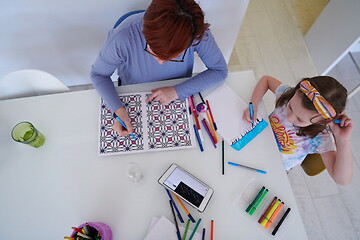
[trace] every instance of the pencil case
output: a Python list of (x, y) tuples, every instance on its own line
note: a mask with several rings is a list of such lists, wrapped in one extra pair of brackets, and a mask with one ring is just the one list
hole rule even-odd
[[(90, 232), (89, 236), (90, 235), (95, 235), (95, 234), (99, 236), (99, 239), (104, 240), (112, 240), (112, 233), (111, 229), (107, 224), (100, 222), (89, 222), (82, 224), (79, 227), (78, 225), (78, 229), (82, 229), (86, 224), (88, 228)], [(71, 237), (73, 237), (77, 236), (77, 232), (75, 231), (73, 231), (71, 235)], [(95, 239), (93, 236), (91, 239)], [(85, 239), (84, 237), (83, 239)]]
[(252, 179), (238, 198), (237, 203), (238, 208), (244, 217), (258, 226), (259, 231), (262, 231), (268, 237), (275, 239), (281, 239), (286, 231), (288, 223), (292, 221), (291, 207), (287, 203), (285, 196), (282, 196), (281, 193), (276, 192), (270, 188), (267, 188), (266, 184), (261, 183), (255, 179)]

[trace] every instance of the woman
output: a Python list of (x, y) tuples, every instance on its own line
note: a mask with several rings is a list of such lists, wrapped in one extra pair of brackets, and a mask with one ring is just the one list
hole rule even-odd
[(196, 2), (192, 0), (153, 0), (146, 12), (133, 15), (128, 17), (117, 27), (109, 32), (107, 39), (92, 67), (91, 78), (96, 89), (112, 111), (125, 122), (127, 130), (115, 120), (113, 128), (122, 136), (132, 133), (133, 129), (126, 111), (120, 100), (110, 77), (117, 68), (122, 85), (150, 82), (178, 78), (191, 77), (194, 63), (194, 51), (198, 54), (206, 66), (206, 70), (182, 83), (171, 87), (165, 87), (152, 90), (152, 93), (146, 101), (158, 101), (164, 104), (168, 104), (174, 100), (186, 98), (223, 81), (227, 75), (227, 65), (209, 29), (209, 24), (204, 22), (204, 13)]

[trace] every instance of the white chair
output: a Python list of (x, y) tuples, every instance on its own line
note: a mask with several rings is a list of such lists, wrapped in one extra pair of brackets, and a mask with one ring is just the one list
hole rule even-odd
[(58, 79), (52, 75), (46, 72), (38, 70), (30, 69), (26, 69), (12, 72), (4, 76), (0, 81), (0, 100), (16, 98), (26, 97), (56, 93), (58, 93), (70, 91), (71, 90)]

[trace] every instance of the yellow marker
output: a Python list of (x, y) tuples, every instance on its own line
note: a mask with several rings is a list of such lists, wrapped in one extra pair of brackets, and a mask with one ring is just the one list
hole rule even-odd
[(266, 217), (265, 218), (261, 223), (262, 226), (265, 227), (268, 221), (271, 217), (277, 208), (278, 206), (281, 202), (281, 201), (282, 200), (278, 199), (273, 206)]
[(72, 237), (64, 237), (64, 239), (73, 240), (75, 239)]
[(206, 111), (206, 113), (209, 123), (211, 130), (212, 133), (213, 131), (214, 140), (216, 144), (218, 142), (218, 140), (215, 128), (214, 127), (213, 123), (208, 111)]

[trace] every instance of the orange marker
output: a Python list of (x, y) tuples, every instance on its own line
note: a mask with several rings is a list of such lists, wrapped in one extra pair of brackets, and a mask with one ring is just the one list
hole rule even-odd
[(274, 205), (277, 199), (277, 197), (274, 197), (274, 198), (266, 210), (262, 215), (260, 219), (258, 220), (258, 224), (259, 223), (261, 224), (262, 222), (269, 213), (272, 208)]
[(206, 104), (210, 113), (211, 118), (212, 122), (213, 125), (215, 130), (217, 130), (217, 128), (213, 115), (211, 110), (209, 101), (207, 100), (206, 99)]
[(210, 239), (213, 240), (214, 240), (214, 220), (211, 220), (211, 226)]
[(190, 213), (184, 205), (179, 198), (179, 197), (174, 194), (172, 194), (176, 200), (177, 200), (188, 216), (190, 220), (194, 223), (195, 223), (195, 221), (193, 217), (192, 217)]
[(275, 219), (284, 205), (284, 202), (281, 202), (278, 207), (277, 207), (275, 211), (266, 224), (265, 228), (268, 229), (271, 225), (272, 223)]

